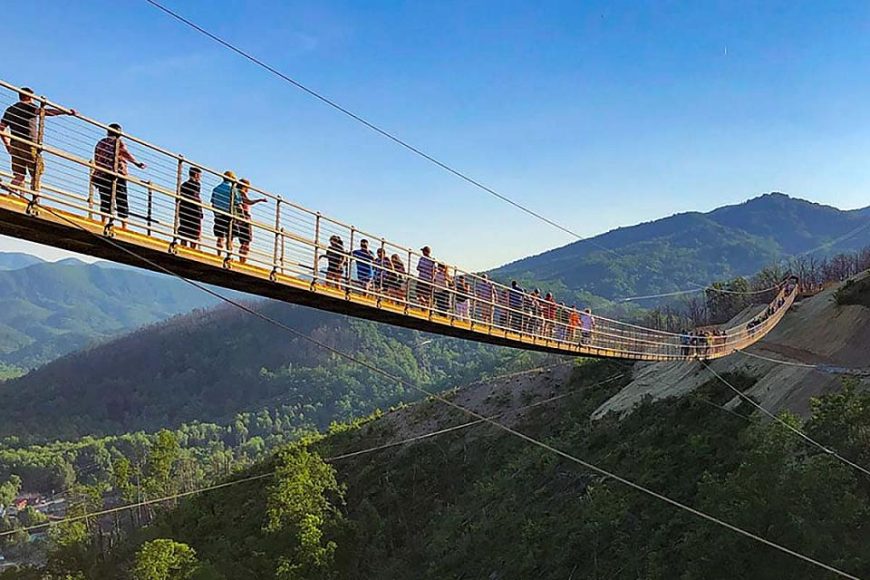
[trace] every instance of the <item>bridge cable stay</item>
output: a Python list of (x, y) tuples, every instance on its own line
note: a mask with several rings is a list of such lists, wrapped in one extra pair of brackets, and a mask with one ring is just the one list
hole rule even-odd
[[(584, 237), (568, 227), (522, 204), (473, 178), (464, 172), (442, 161), (362, 116), (350, 110), (339, 103), (286, 74), (245, 50), (217, 35), (155, 0), (144, 0), (150, 5), (174, 19), (295, 87), (332, 108), (409, 151), (477, 188), (537, 219), (581, 241), (587, 241), (602, 250), (619, 258), (625, 257), (617, 251), (603, 245), (591, 238)], [(678, 292), (683, 294), (700, 292), (708, 290), (719, 292), (723, 290), (712, 286), (695, 285), (698, 288)], [(773, 286), (765, 291), (773, 291), (777, 286)]]
[[(612, 479), (632, 489), (714, 524), (844, 578), (859, 580), (856, 576), (775, 542), (695, 508), (573, 455), (459, 404), (434, 391), (391, 373), (376, 365), (316, 339), (296, 329), (216, 291), (194, 280), (189, 279), (133, 250), (119, 244), (114, 240), (95, 233), (61, 215), (79, 228), (105, 243), (113, 245), (155, 269), (174, 277), (214, 297), (288, 333), (348, 361), (365, 368), (387, 379), (401, 384), (445, 405), (492, 426), (506, 433), (605, 477)], [(265, 474), (255, 477), (266, 478)]]
[(870, 470), (844, 457), (833, 449), (824, 445), (808, 435), (801, 429), (792, 425), (777, 415), (769, 411), (760, 404), (733, 385), (717, 372), (705, 361), (701, 360), (702, 365), (721, 382), (725, 385), (742, 399), (748, 402), (767, 416), (787, 429), (812, 446), (816, 447), (823, 452), (851, 468), (857, 470), (866, 476), (870, 476)]
[[(171, 254), (188, 259), (199, 269), (213, 267), (223, 254), (223, 271), (239, 278), (253, 274), (296, 290), (295, 298), (275, 294), (274, 286), (267, 285), (268, 296), (310, 304), (315, 302), (308, 294), (317, 296), (322, 309), (348, 313), (349, 303), (366, 307), (365, 317), (383, 321), (387, 315), (411, 319), (420, 329), (419, 319), (427, 320), (426, 330), (457, 336), (456, 328), (462, 329), (462, 338), (567, 354), (643, 360), (686, 360), (699, 356), (717, 358), (759, 340), (780, 320), (796, 296), (780, 293), (756, 326), (741, 325), (727, 330), (705, 345), (684, 343), (681, 334), (653, 329), (596, 315), (597, 324), (590, 339), (565, 320), (578, 311), (552, 301), (549, 319), (540, 307), (535, 311), (505, 302), (512, 290), (481, 275), (446, 266), (454, 279), (466, 278), (469, 287), (464, 295), (455, 285), (438, 286), (425, 302), (419, 299), (422, 287), (433, 289), (433, 282), (419, 277), (419, 254), (290, 202), (249, 184), (249, 188), (275, 202), (275, 212), (238, 216), (200, 201), (192, 202), (181, 196), (184, 166), (201, 170), (203, 182), (223, 178), (221, 173), (118, 130), (117, 134), (129, 140), (138, 157), (149, 162), (149, 180), (98, 165), (89, 158), (98, 136), (84, 132), (88, 129), (114, 130), (109, 126), (78, 114), (74, 117), (57, 117), (49, 124), (41, 123), (40, 134), (36, 141), (12, 135), (11, 139), (53, 159), (28, 188), (14, 185), (24, 204), (11, 208), (16, 223), (12, 235), (46, 243), (44, 232), (31, 233), (48, 202), (94, 227), (102, 223), (104, 233), (153, 252), (155, 241)], [(380, 250), (405, 254), (408, 266), (394, 290), (361, 291), (350, 274), (353, 261), (353, 241), (362, 238), (380, 240)], [(181, 206), (186, 203), (214, 215), (216, 228), (219, 218), (248, 227), (249, 249), (220, 246), (220, 237), (186, 237), (180, 224)], [(147, 192), (147, 196), (123, 197), (124, 207), (116, 206), (113, 190), (111, 207), (105, 207), (104, 194), (97, 200), (94, 193), (97, 173), (116, 179)], [(322, 279), (317, 258), (330, 257), (330, 252), (341, 253), (346, 273)], [(321, 242), (327, 238), (350, 239), (350, 247), (339, 252)], [(35, 97), (43, 107), (64, 108), (41, 97)], [(489, 288), (490, 296), (481, 298), (477, 293), (483, 286)], [(460, 298), (468, 300), (465, 314), (459, 312)], [(19, 88), (0, 81), (0, 87), (20, 92)], [(412, 274), (413, 260), (418, 260), (418, 274)], [(65, 247), (53, 238), (47, 242)], [(87, 197), (73, 191), (87, 190)], [(254, 293), (265, 292), (261, 284)], [(438, 294), (443, 294), (443, 304), (439, 304)]]

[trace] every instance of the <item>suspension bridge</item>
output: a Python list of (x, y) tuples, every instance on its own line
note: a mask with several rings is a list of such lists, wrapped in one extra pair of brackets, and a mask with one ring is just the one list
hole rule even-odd
[[(7, 132), (11, 154), (0, 161), (0, 233), (30, 241), (274, 299), (412, 329), (510, 347), (569, 355), (653, 361), (721, 358), (757, 342), (774, 328), (791, 306), (797, 294), (793, 281), (780, 283), (771, 302), (759, 307), (750, 320), (688, 343), (685, 336), (596, 315), (532, 297), (489, 279), (486, 274), (469, 272), (297, 204), (284, 197), (131, 135), (34, 94), (29, 113)], [(19, 100), (20, 88), (0, 80), (0, 106), (4, 111)], [(209, 194), (220, 185), (229, 195), (229, 206), (213, 207)], [(17, 158), (19, 175), (22, 165), (35, 169), (20, 186), (12, 183)], [(190, 196), (191, 168), (198, 177), (199, 196)], [(353, 253), (367, 239), (373, 255)], [(112, 144), (108, 157), (96, 148), (101, 141)]]

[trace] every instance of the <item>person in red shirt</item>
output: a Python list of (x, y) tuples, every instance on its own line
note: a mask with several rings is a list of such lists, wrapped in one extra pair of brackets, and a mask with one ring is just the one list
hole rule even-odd
[(129, 207), (127, 193), (128, 162), (141, 169), (146, 169), (146, 163), (137, 161), (128, 150), (122, 138), (122, 129), (119, 124), (114, 123), (108, 126), (107, 135), (97, 143), (94, 153), (94, 162), (96, 166), (92, 178), (92, 183), (99, 193), (100, 201), (101, 220), (104, 224), (108, 218), (113, 215), (112, 204), (114, 200), (115, 212), (122, 221), (122, 227), (126, 227), (126, 220), (129, 215)]
[(554, 322), (556, 314), (556, 307), (557, 309), (555, 298), (549, 291), (545, 296), (543, 307), (543, 315), (545, 319), (543, 332), (545, 336), (552, 336), (554, 328)]

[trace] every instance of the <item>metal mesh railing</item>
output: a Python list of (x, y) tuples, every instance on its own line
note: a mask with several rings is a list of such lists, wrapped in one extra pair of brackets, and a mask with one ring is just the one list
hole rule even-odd
[[(349, 301), (371, 309), (371, 318), (376, 319), (378, 309), (429, 321), (432, 331), (443, 325), (492, 336), (519, 347), (526, 345), (571, 353), (631, 359), (662, 360), (721, 357), (756, 342), (778, 323), (795, 298), (794, 281), (783, 282), (776, 297), (747, 324), (693, 335), (665, 332), (612, 319), (557, 302), (552, 296), (523, 291), (490, 280), (486, 274), (470, 272), (436, 259), (430, 252), (415, 251), (300, 206), (238, 176), (210, 168), (83, 115), (67, 115), (71, 110), (36, 95), (7, 131), (10, 153), (0, 163), (5, 196), (25, 200), (31, 205), (104, 225), (106, 235), (137, 234), (127, 242), (164, 244), (168, 251), (213, 265), (217, 256), (221, 266), (238, 271), (238, 275), (268, 275), (274, 282)], [(0, 80), (0, 109), (5, 110), (19, 101), (19, 88)], [(12, 182), (23, 171), (27, 177), (21, 184)], [(226, 195), (212, 195), (216, 189)]]

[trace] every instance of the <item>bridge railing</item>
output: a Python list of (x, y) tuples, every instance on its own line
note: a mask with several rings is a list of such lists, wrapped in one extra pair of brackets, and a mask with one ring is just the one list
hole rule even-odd
[[(254, 183), (244, 184), (242, 174), (229, 179), (221, 172), (122, 131), (118, 133), (134, 158), (147, 166), (139, 170), (130, 163), (126, 172), (118, 161), (110, 168), (96, 165), (94, 146), (109, 133), (109, 125), (82, 115), (46, 117), (51, 108), (70, 110), (43, 97), (33, 96), (39, 108), (36, 125), (27, 137), (9, 136), (16, 146), (31, 148), (43, 167), (20, 188), (10, 188), (33, 204), (104, 223), (108, 235), (117, 227), (166, 243), (169, 248), (220, 256), (224, 267), (238, 269), (265, 268), (278, 283), (285, 277), (310, 284), (311, 290), (336, 295), (371, 306), (437, 322), (565, 350), (634, 358), (682, 359), (697, 356), (718, 357), (752, 343), (774, 326), (795, 296), (783, 285), (774, 301), (758, 313), (758, 325), (728, 328), (723, 336), (688, 341), (684, 336), (586, 313), (572, 306), (517, 291), (487, 278), (486, 274), (468, 271), (303, 207)], [(265, 200), (224, 211), (211, 205), (210, 192), (227, 178), (238, 200), (244, 187), (249, 197)], [(201, 172), (201, 198), (184, 198), (182, 185), (194, 167)], [(17, 100), (18, 88), (0, 80), (0, 108), (5, 109)], [(366, 239), (374, 259), (354, 253)], [(12, 177), (9, 157), (0, 162), (0, 175)], [(221, 227), (231, 234), (221, 244), (218, 239)], [(200, 228), (199, 236), (190, 226), (192, 214)], [(108, 195), (104, 184), (113, 184)]]

